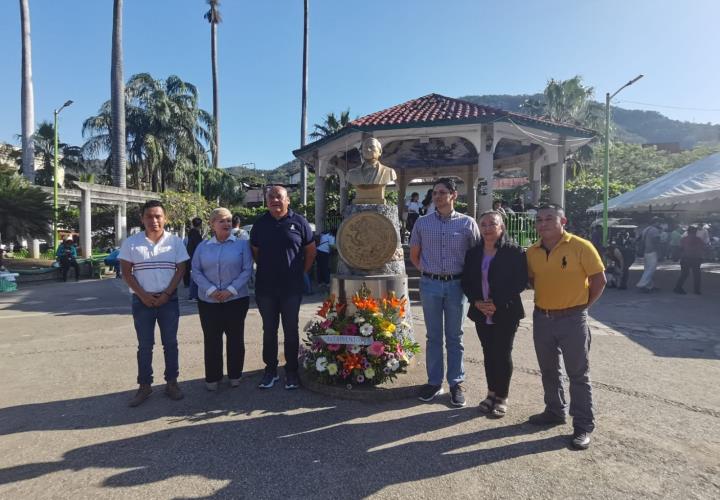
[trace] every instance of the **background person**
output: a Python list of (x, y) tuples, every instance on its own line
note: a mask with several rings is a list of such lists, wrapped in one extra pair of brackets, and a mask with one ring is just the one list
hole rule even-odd
[[(198, 245), (203, 241), (202, 228), (202, 219), (198, 217), (192, 219), (191, 223), (192, 227), (188, 233), (187, 240), (187, 252), (191, 260)], [(196, 282), (191, 279), (192, 265), (187, 265), (183, 279), (185, 286), (189, 288), (189, 294), (188, 299), (193, 301), (198, 299), (198, 287)]]
[(480, 244), (467, 251), (461, 281), (463, 290), (470, 304), (468, 316), (474, 322), (483, 350), (487, 389), (487, 396), (479, 405), (480, 411), (493, 417), (500, 418), (506, 415), (510, 381), (513, 369), (512, 356), (513, 341), (520, 321), (525, 315), (520, 294), (527, 286), (528, 279), (526, 258), (522, 249), (507, 236), (502, 216), (498, 211), (488, 211), (480, 216)]
[(644, 259), (644, 268), (642, 276), (635, 286), (640, 292), (647, 293), (657, 289), (654, 285), (653, 277), (656, 271), (659, 257), (660, 243), (660, 226), (661, 222), (658, 217), (654, 217), (649, 226), (645, 228), (639, 237), (639, 243), (638, 253), (641, 253)]
[(557, 425), (565, 423), (567, 405), (561, 379), (561, 354), (570, 384), (570, 414), (573, 418), (573, 433), (570, 444), (574, 449), (588, 449), (591, 440), (590, 436), (595, 427), (595, 423), (589, 367), (590, 331), (587, 321), (588, 309), (601, 296), (606, 282), (602, 260), (591, 242), (566, 232), (564, 228), (567, 222), (563, 208), (556, 205), (547, 205), (537, 210), (536, 227), (541, 239), (527, 250), (529, 280), (535, 291), (535, 309), (533, 315), (533, 339), (543, 384), (545, 408), (543, 412), (530, 417), (529, 422), (535, 425)]
[(68, 237), (58, 246), (56, 253), (56, 258), (62, 272), (62, 279), (66, 283), (69, 270), (72, 267), (75, 273), (75, 280), (79, 282), (79, 276), (80, 270), (77, 261), (77, 249), (72, 238)]
[(232, 218), (232, 225), (233, 223), (232, 234), (237, 238), (243, 240), (249, 240), (249, 233), (242, 228), (242, 218), (239, 214), (235, 214)]
[(675, 293), (682, 294), (686, 293), (683, 286), (688, 276), (692, 271), (693, 277), (693, 289), (695, 294), (701, 295), (701, 264), (706, 252), (707, 246), (697, 234), (698, 230), (697, 226), (692, 225), (687, 228), (687, 235), (682, 238), (680, 242), (680, 257), (681, 273), (674, 289)]
[(443, 393), (444, 358), (443, 343), (447, 350), (447, 379), (451, 395), (450, 401), (453, 406), (466, 406), (463, 384), (465, 376), (463, 360), (464, 349), (462, 324), (468, 310), (468, 302), (462, 290), (460, 279), (462, 274), (466, 252), (480, 241), (480, 234), (475, 220), (454, 210), (454, 203), (457, 198), (456, 182), (449, 178), (441, 178), (434, 183), (432, 194), (435, 212), (416, 221), (410, 240), (410, 258), (413, 264), (422, 274), (420, 281), (420, 294), (426, 326), (426, 362), (428, 381), (420, 390), (419, 400), (428, 402)]
[(422, 208), (422, 204), (419, 200), (419, 193), (413, 192), (411, 195), (410, 199), (406, 204), (407, 219), (406, 222), (406, 228), (409, 233), (411, 233), (415, 223), (420, 216), (420, 213)]
[(304, 274), (310, 271), (315, 258), (316, 250), (312, 229), (304, 217), (289, 209), (290, 202), (286, 189), (281, 186), (271, 186), (266, 195), (267, 213), (260, 217), (251, 230), (250, 239), (253, 255), (257, 265), (255, 293), (257, 305), (263, 321), (263, 360), (266, 366), (259, 388), (270, 389), (278, 379), (278, 327), (282, 320), (284, 342), (286, 389), (295, 389), (299, 388), (298, 363), (299, 339), (299, 312), (304, 285)]
[(198, 287), (198, 308), (204, 341), (205, 380), (207, 389), (211, 391), (217, 390), (218, 384), (223, 379), (223, 334), (226, 338), (227, 372), (231, 387), (239, 386), (243, 371), (245, 354), (244, 337), (244, 325), (249, 305), (248, 283), (252, 269), (252, 256), (248, 240), (242, 240), (232, 233), (232, 213), (224, 208), (216, 208), (211, 214), (209, 222), (213, 235), (211, 239), (201, 242), (192, 258), (193, 278)]
[(177, 294), (177, 287), (183, 277), (189, 256), (180, 238), (164, 230), (165, 218), (164, 207), (160, 201), (152, 200), (142, 205), (141, 214), (144, 230), (128, 238), (123, 242), (119, 256), (123, 278), (132, 291), (132, 311), (138, 342), (137, 360), (139, 389), (128, 405), (134, 407), (143, 403), (152, 393), (153, 372), (152, 365), (155, 325), (159, 327), (164, 352), (166, 385), (165, 394), (173, 400), (181, 400), (184, 396), (177, 383), (179, 372), (177, 333), (179, 322), (179, 310)]
[(317, 261), (316, 265), (318, 282), (318, 286), (324, 286), (329, 288), (330, 284), (330, 278), (331, 272), (330, 268), (331, 252), (335, 249), (336, 241), (335, 235), (337, 230), (323, 232), (320, 236), (317, 248)]

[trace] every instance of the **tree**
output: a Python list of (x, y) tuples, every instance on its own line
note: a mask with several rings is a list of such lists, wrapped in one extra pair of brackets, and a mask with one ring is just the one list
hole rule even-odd
[(52, 219), (53, 210), (50, 201), (50, 196), (38, 188), (33, 186), (25, 179), (16, 174), (2, 174), (0, 178), (0, 238), (4, 240), (12, 240), (19, 236), (31, 238), (38, 238), (47, 236), (49, 232), (48, 222)]
[(219, 106), (218, 83), (217, 58), (217, 24), (222, 21), (219, 9), (220, 0), (206, 0), (210, 8), (203, 17), (210, 23), (211, 29), (211, 58), (213, 86), (213, 121), (212, 134), (213, 138), (212, 145), (212, 163), (214, 168), (219, 168)]
[(120, 187), (127, 187), (125, 130), (126, 126), (125, 107), (125, 95), (123, 73), (122, 23), (123, 0), (114, 0), (113, 11), (112, 51), (111, 60), (111, 120), (112, 124), (111, 131), (111, 153), (113, 185)]
[(316, 139), (321, 139), (334, 134), (346, 126), (350, 123), (350, 108), (340, 113), (339, 118), (335, 116), (334, 112), (331, 112), (326, 115), (322, 124), (314, 124), (314, 130), (310, 135), (311, 138)]
[(33, 133), (35, 128), (34, 121), (34, 98), (32, 76), (32, 64), (30, 23), (29, 0), (20, 0), (22, 48), (21, 78), (21, 124), (22, 146), (22, 170), (24, 175), (30, 182), (34, 182), (35, 171), (34, 166), (34, 150)]
[[(160, 192), (170, 187), (182, 190), (189, 190), (196, 177), (197, 165), (206, 163), (205, 145), (211, 142), (212, 115), (198, 107), (198, 95), (196, 87), (174, 75), (169, 76), (166, 80), (155, 80), (147, 72), (132, 76), (128, 81), (125, 90), (126, 128), (125, 133), (131, 178), (135, 187), (140, 189), (149, 185), (153, 191)], [(110, 151), (110, 138), (112, 129), (110, 103), (106, 102), (101, 106), (98, 115), (87, 118), (83, 124), (83, 136), (90, 136), (83, 147), (88, 156)]]
[(211, 206), (205, 198), (199, 196), (195, 193), (169, 191), (162, 194), (162, 202), (164, 206), (168, 226), (184, 231), (184, 228), (191, 219), (195, 217), (199, 217), (204, 220), (208, 220), (211, 210)]

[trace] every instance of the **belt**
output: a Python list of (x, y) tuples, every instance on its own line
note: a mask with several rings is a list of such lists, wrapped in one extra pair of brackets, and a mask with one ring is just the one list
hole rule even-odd
[(580, 305), (568, 308), (562, 309), (545, 309), (535, 306), (535, 311), (549, 318), (555, 318), (568, 316), (573, 313), (587, 309), (587, 305)]
[(434, 274), (430, 273), (422, 272), (422, 276), (435, 280), (446, 281), (457, 280), (461, 278), (463, 274)]

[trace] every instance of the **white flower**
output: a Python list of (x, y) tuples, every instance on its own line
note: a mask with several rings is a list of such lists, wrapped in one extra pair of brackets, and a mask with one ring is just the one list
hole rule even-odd
[(365, 322), (365, 321), (364, 317), (360, 316), (356, 316), (353, 321), (357, 324), (361, 324)]
[(361, 346), (357, 344), (353, 344), (349, 346), (348, 349), (351, 352), (349, 353), (355, 354), (359, 353), (361, 350)]
[(337, 374), (338, 370), (338, 365), (335, 363), (331, 363), (327, 365), (327, 368), (329, 375), (333, 376)]
[(366, 337), (372, 335), (373, 331), (373, 329), (372, 325), (368, 324), (364, 324), (364, 325), (360, 327), (360, 331), (361, 335), (366, 336)]
[(389, 370), (395, 371), (400, 367), (400, 363), (397, 359), (393, 358), (394, 359), (390, 359), (387, 363), (387, 367), (391, 369)]
[(331, 328), (327, 328), (329, 329), (326, 329), (324, 334), (327, 335), (337, 335), (338, 332), (335, 330)]
[(327, 359), (323, 356), (318, 358), (317, 359), (315, 364), (317, 372), (322, 372), (326, 370), (327, 368), (328, 363)]
[(327, 313), (327, 319), (331, 319), (332, 320), (337, 318), (337, 314), (335, 311), (331, 311)]

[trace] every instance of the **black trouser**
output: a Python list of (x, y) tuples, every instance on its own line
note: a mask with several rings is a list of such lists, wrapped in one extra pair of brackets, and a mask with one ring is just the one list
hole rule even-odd
[(685, 282), (691, 271), (693, 275), (693, 287), (695, 293), (701, 293), (701, 270), (700, 270), (702, 259), (700, 258), (683, 257), (680, 259), (681, 273), (675, 288), (678, 289), (682, 289)]
[(285, 372), (297, 372), (298, 368), (299, 334), (298, 330), (299, 310), (302, 299), (302, 294), (282, 295), (256, 295), (256, 302), (263, 321), (263, 360), (268, 371), (276, 373), (278, 364), (278, 330), (281, 320), (284, 334), (284, 353), (286, 361)]
[(67, 281), (67, 278), (70, 267), (74, 267), (76, 281), (79, 280), (79, 275), (80, 271), (79, 266), (76, 260), (71, 258), (64, 258), (60, 260), (60, 266), (61, 268), (63, 281)]
[(223, 376), (223, 333), (226, 337), (227, 371), (229, 379), (239, 379), (242, 375), (245, 355), (244, 336), (244, 324), (249, 305), (249, 296), (222, 303), (210, 303), (199, 300), (198, 305), (200, 320), (203, 332), (204, 340), (205, 382), (219, 382)]
[(507, 398), (513, 369), (512, 352), (514, 338), (518, 327), (518, 322), (488, 325), (479, 321), (474, 324), (483, 349), (485, 372), (489, 391), (494, 393), (499, 398)]
[(330, 253), (326, 252), (318, 251), (316, 256), (317, 272), (317, 278), (318, 284), (330, 284)]
[(419, 214), (414, 212), (409, 212), (407, 215), (406, 228), (411, 234), (414, 226), (414, 225), (419, 217)]

